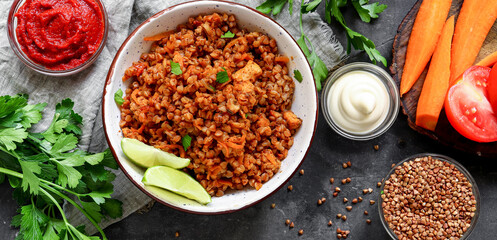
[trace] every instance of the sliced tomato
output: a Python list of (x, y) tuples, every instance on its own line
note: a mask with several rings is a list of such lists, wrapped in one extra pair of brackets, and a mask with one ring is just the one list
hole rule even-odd
[(497, 64), (493, 66), (488, 80), (488, 88), (487, 86), (488, 99), (493, 109), (495, 115), (497, 115)]
[(472, 66), (463, 73), (454, 85), (450, 88), (445, 101), (445, 110), (449, 121), (454, 128), (463, 136), (471, 140), (479, 142), (490, 142), (497, 141), (497, 118), (495, 115), (488, 99), (487, 89), (490, 72), (490, 68), (478, 66)]

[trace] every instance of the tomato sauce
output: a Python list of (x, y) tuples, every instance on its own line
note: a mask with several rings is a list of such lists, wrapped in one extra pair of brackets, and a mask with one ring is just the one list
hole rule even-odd
[(99, 5), (95, 0), (27, 0), (20, 8), (16, 14), (18, 21), (16, 30), (17, 38), (22, 50), (31, 60), (52, 70), (66, 70), (74, 68), (86, 62), (98, 49), (103, 39), (105, 25), (102, 10)]

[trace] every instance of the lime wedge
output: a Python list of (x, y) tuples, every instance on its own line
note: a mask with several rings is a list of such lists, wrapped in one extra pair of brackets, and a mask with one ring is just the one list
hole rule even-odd
[(173, 205), (180, 206), (188, 205), (191, 206), (203, 206), (203, 205), (196, 201), (187, 198), (162, 188), (157, 187), (149, 185), (145, 185), (144, 187), (150, 192), (157, 196), (159, 198)]
[(164, 166), (156, 166), (154, 167), (148, 168), (144, 174), (142, 181), (145, 185), (153, 186), (165, 189), (185, 197), (198, 201), (199, 203), (206, 204), (211, 202), (211, 197), (202, 186), (202, 185), (190, 176), (184, 172), (179, 170)]
[(121, 146), (124, 153), (131, 161), (140, 166), (147, 168), (154, 166), (168, 166), (176, 169), (180, 169), (185, 167), (189, 165), (190, 161), (189, 159), (183, 158), (178, 157), (173, 154), (163, 151), (152, 146), (146, 144), (138, 140), (134, 139), (127, 138), (123, 138), (121, 142)]

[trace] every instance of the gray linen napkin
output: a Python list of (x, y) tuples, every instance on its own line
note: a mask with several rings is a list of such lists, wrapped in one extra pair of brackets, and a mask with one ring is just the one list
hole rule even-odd
[[(43, 112), (47, 119), (36, 125), (35, 129), (45, 129), (54, 111), (55, 104), (66, 98), (71, 98), (75, 103), (74, 110), (83, 116), (83, 133), (78, 148), (92, 152), (99, 152), (107, 148), (101, 116), (101, 100), (105, 79), (113, 57), (124, 40), (139, 24), (157, 12), (163, 9), (185, 1), (181, 0), (123, 0), (119, 1), (103, 0), (109, 19), (109, 33), (105, 48), (96, 62), (86, 70), (73, 76), (56, 78), (44, 76), (33, 71), (27, 67), (15, 56), (8, 43), (7, 34), (0, 34), (0, 95), (12, 95), (20, 93), (29, 94), (31, 103), (48, 102), (47, 109)], [(318, 13), (311, 13), (304, 16), (304, 29), (314, 46), (319, 56), (330, 69), (340, 63), (346, 56), (343, 47), (336, 39), (330, 27), (322, 21)], [(123, 216), (119, 219), (106, 219), (99, 225), (103, 228), (126, 217), (149, 203), (151, 199), (132, 184), (120, 170), (114, 172), (117, 176), (114, 182), (114, 192), (113, 196), (123, 202)], [(299, 25), (297, 20), (300, 6), (300, 2), (294, 0), (293, 15), (290, 16), (287, 5), (280, 14), (273, 18), (280, 24), (297, 40), (300, 36)], [(66, 210), (70, 220), (74, 224), (86, 224), (88, 233), (95, 234), (96, 230), (79, 211), (67, 205)], [(13, 1), (0, 1), (0, 32), (6, 33), (7, 14)], [(239, 0), (238, 2), (254, 8), (264, 2), (263, 0)]]

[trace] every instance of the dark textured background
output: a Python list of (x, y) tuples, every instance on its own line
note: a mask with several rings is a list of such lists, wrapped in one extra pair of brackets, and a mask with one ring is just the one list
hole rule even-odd
[[(136, 213), (104, 230), (110, 239), (173, 239), (176, 231), (180, 231), (180, 239), (336, 239), (336, 227), (351, 231), (348, 239), (366, 239), (370, 240), (389, 239), (379, 219), (377, 205), (369, 206), (369, 199), (377, 200), (379, 193), (376, 183), (386, 175), (391, 165), (413, 154), (428, 152), (444, 154), (456, 159), (468, 169), (475, 179), (479, 188), (482, 201), (479, 221), (470, 239), (497, 239), (497, 181), (497, 162), (493, 159), (485, 159), (453, 150), (415, 132), (408, 127), (405, 116), (400, 114), (395, 124), (387, 133), (376, 139), (362, 142), (348, 140), (337, 135), (326, 123), (322, 114), (319, 114), (318, 125), (313, 144), (302, 166), (305, 171), (304, 175), (297, 174), (278, 192), (255, 206), (235, 213), (216, 216), (203, 216), (184, 213), (156, 203), (149, 212), (141, 214)], [(347, 23), (351, 28), (365, 35), (375, 42), (379, 50), (390, 63), (392, 43), (398, 26), (415, 1), (411, 0), (380, 0), (389, 6), (379, 18), (370, 24), (362, 23), (353, 9), (344, 12)], [(12, 217), (15, 213), (16, 205), (11, 196), (9, 185), (4, 183), (0, 187), (0, 239), (13, 239), (17, 230), (9, 226)], [(346, 212), (342, 197), (347, 197), (349, 201), (358, 196), (364, 197), (364, 202), (355, 205), (351, 212)], [(360, 52), (352, 52), (349, 62), (368, 61), (368, 56)], [(333, 186), (340, 186), (342, 191), (337, 198), (333, 198), (329, 177), (334, 177), (336, 182)], [(332, 27), (344, 47), (346, 43), (345, 32), (333, 23)], [(337, 213), (345, 213), (348, 217), (346, 222), (335, 218)], [(292, 220), (296, 227), (291, 229), (283, 224), (286, 219)], [(373, 193), (363, 196), (361, 190), (369, 187), (374, 188)], [(340, 180), (349, 176), (353, 181), (342, 187)], [(351, 161), (353, 168), (343, 169), (341, 163)], [(327, 201), (319, 207), (315, 202), (322, 197), (326, 197)], [(294, 190), (290, 192), (286, 191), (289, 184), (293, 185)], [(298, 229), (304, 229), (304, 236), (298, 236)], [(323, 17), (324, 9), (321, 5), (318, 11)], [(328, 228), (327, 221), (333, 220), (333, 226)], [(375, 144), (379, 145), (379, 151), (372, 149)], [(368, 218), (372, 220), (371, 226), (365, 223)], [(271, 203), (277, 204), (275, 210), (270, 207)], [(369, 212), (369, 216), (362, 215), (365, 209)]]

